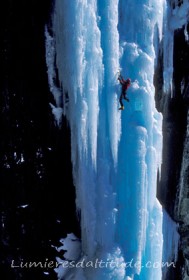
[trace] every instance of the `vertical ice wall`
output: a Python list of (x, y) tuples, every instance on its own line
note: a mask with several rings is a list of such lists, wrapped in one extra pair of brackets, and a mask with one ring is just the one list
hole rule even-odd
[[(54, 75), (52, 64), (56, 65), (63, 94), (64, 111), (70, 123), (73, 173), (76, 189), (77, 199), (76, 204), (81, 216), (82, 244), (82, 256), (87, 260), (94, 261), (98, 258), (106, 262), (114, 261), (117, 265), (113, 268), (109, 266), (97, 269), (85, 268), (82, 273), (78, 268), (73, 273), (75, 279), (133, 279), (135, 274), (140, 275), (141, 279), (161, 280), (161, 268), (154, 269), (145, 265), (149, 260), (151, 263), (161, 261), (161, 208), (156, 199), (156, 180), (157, 170), (161, 157), (161, 117), (157, 112), (154, 105), (154, 99), (153, 76), (155, 55), (153, 45), (154, 26), (158, 23), (161, 29), (162, 9), (162, 2), (153, 0), (140, 1), (96, 0), (56, 0), (53, 19), (54, 45), (56, 52), (51, 54), (57, 61), (48, 58), (48, 67), (50, 75)], [(128, 92), (130, 102), (125, 105), (125, 111), (119, 112), (118, 98), (120, 93), (120, 87), (117, 81), (117, 73), (120, 66), (124, 77), (129, 75), (134, 82)], [(127, 263), (132, 261), (137, 265), (127, 267)], [(68, 98), (68, 103), (64, 103), (66, 94)], [(51, 86), (53, 80), (50, 76), (49, 81)], [(51, 42), (51, 38), (47, 35), (47, 41)]]
[(160, 262), (162, 249), (162, 215), (161, 208), (156, 199), (156, 188), (157, 168), (160, 164), (161, 154), (161, 116), (156, 112), (154, 102), (153, 73), (155, 56), (153, 43), (156, 24), (161, 31), (162, 27), (163, 7), (163, 1), (120, 1), (119, 6), (120, 16), (119, 27), (121, 54), (120, 61), (124, 76), (130, 76), (132, 80), (136, 80), (129, 92), (130, 103), (126, 107), (126, 111), (122, 116), (122, 136), (120, 144), (119, 159), (120, 167), (118, 177), (118, 201), (120, 210), (118, 212), (118, 224), (117, 237), (125, 252), (124, 256), (127, 261), (132, 259), (139, 264), (137, 268), (129, 268), (128, 272), (131, 277), (135, 273), (139, 274), (142, 279), (161, 279), (161, 267), (154, 269), (148, 268), (148, 261), (154, 262)]
[(77, 206), (81, 211), (83, 249), (89, 256), (93, 256), (96, 250), (96, 245), (108, 243), (113, 237), (112, 228), (107, 238), (101, 231), (106, 231), (110, 224), (114, 223), (112, 215), (114, 198), (111, 175), (113, 179), (114, 168), (117, 163), (117, 157), (118, 143), (120, 136), (120, 114), (117, 109), (117, 98), (115, 90), (116, 79), (116, 75), (119, 65), (119, 38), (117, 30), (118, 10), (117, 11), (118, 1), (106, 1), (103, 3), (92, 0), (90, 1), (73, 1), (69, 3), (66, 1), (56, 1), (55, 6), (54, 25), (56, 45), (56, 62), (60, 80), (64, 93), (68, 93), (69, 101), (65, 111), (70, 123), (72, 136), (72, 154), (73, 172), (77, 194)]

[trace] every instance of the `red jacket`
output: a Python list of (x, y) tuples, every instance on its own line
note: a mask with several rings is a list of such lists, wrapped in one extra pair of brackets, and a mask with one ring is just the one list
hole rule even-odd
[(119, 78), (119, 80), (122, 86), (122, 89), (127, 90), (130, 86), (130, 80), (126, 79), (128, 80), (124, 80), (123, 78)]

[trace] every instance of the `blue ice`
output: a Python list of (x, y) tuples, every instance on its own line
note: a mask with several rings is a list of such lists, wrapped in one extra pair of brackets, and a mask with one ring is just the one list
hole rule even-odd
[[(162, 118), (155, 108), (153, 79), (155, 58), (154, 41), (155, 28), (162, 28), (163, 1), (155, 0), (97, 0), (56, 0), (53, 14), (54, 46), (56, 52), (55, 61), (61, 86), (63, 105), (63, 111), (69, 122), (71, 130), (71, 139), (72, 159), (74, 183), (76, 188), (76, 204), (81, 217), (81, 253), (79, 261), (83, 260), (90, 265), (86, 266), (82, 270), (78, 268), (72, 269), (66, 274), (64, 279), (86, 279), (103, 280), (107, 279), (122, 280), (140, 279), (145, 280), (161, 280), (162, 242), (162, 209), (156, 198), (156, 185), (157, 171), (161, 163), (161, 155), (162, 135), (161, 128)], [(128, 91), (129, 103), (125, 103), (125, 111), (119, 112), (119, 105), (120, 86), (117, 79), (120, 68), (123, 76), (132, 78), (132, 85)], [(54, 75), (54, 71), (49, 62), (49, 75)], [(64, 104), (65, 94), (68, 94), (69, 102)], [(156, 268), (152, 267), (154, 263), (159, 264)], [(97, 262), (97, 268), (91, 265)], [(46, 40), (53, 40), (48, 35)], [(105, 265), (100, 268), (100, 262)]]

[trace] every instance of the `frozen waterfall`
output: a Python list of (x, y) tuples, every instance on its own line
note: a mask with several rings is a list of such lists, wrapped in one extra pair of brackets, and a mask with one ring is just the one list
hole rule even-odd
[[(52, 35), (46, 29), (47, 62), (50, 87), (55, 99), (57, 108), (53, 107), (53, 111), (59, 122), (61, 112), (67, 116), (71, 130), (71, 141), (73, 172), (77, 198), (76, 205), (81, 217), (82, 238), (81, 242), (80, 266), (59, 271), (59, 279), (94, 280), (103, 280), (107, 279), (122, 280), (130, 279), (161, 280), (162, 240), (162, 209), (156, 198), (156, 186), (157, 170), (161, 163), (161, 156), (162, 134), (161, 129), (162, 117), (155, 109), (153, 80), (155, 57), (154, 35), (158, 26), (161, 35), (163, 12), (163, 0), (103, 0), (55, 0), (54, 13), (52, 17), (53, 27)], [(124, 77), (131, 77), (132, 85), (128, 91), (129, 103), (125, 102), (125, 111), (119, 111), (119, 97), (121, 89), (117, 80), (119, 68)], [(55, 85), (55, 67), (57, 69), (60, 88)]]

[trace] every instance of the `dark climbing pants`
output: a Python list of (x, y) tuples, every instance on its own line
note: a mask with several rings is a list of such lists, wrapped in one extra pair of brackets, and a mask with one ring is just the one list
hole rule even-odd
[(119, 101), (121, 106), (123, 106), (122, 98), (123, 99), (124, 98), (125, 100), (126, 96), (126, 91), (124, 90), (122, 90)]

